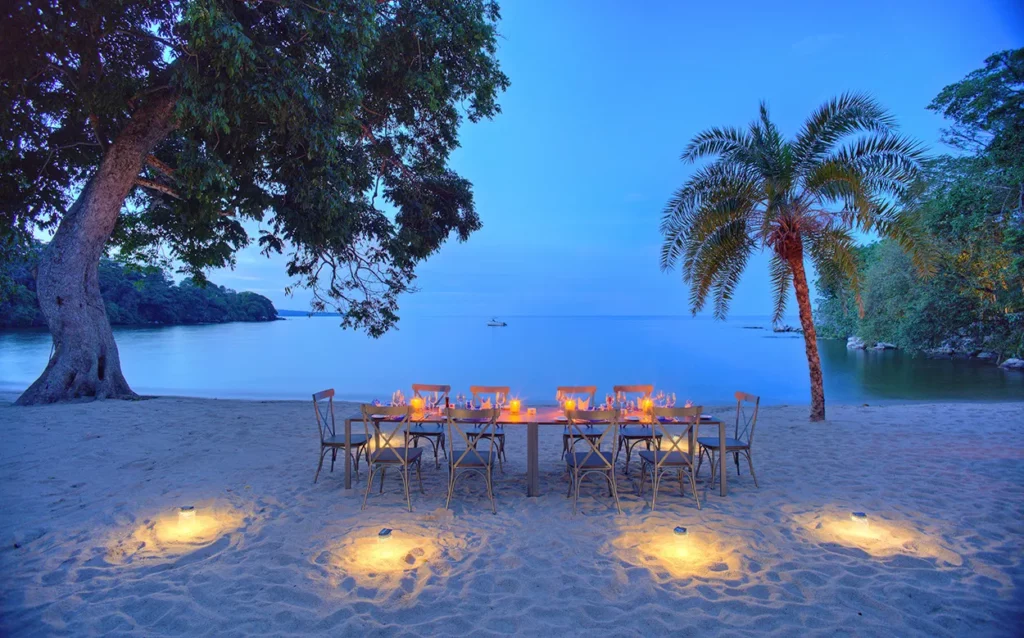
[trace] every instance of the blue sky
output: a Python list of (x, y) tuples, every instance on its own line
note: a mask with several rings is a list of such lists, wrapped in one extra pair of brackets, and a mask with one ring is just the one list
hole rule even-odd
[[(773, 118), (788, 134), (794, 134), (807, 114), (826, 99), (845, 91), (868, 91), (895, 114), (904, 130), (938, 153), (941, 118), (924, 108), (940, 90), (978, 67), (994, 51), (1024, 46), (1024, 5), (1011, 1), (716, 3), (508, 0), (502, 4), (500, 60), (513, 85), (500, 101), (504, 112), (492, 121), (464, 126), (452, 165), (474, 184), (477, 208), (485, 225), (464, 244), (450, 243), (419, 269), (419, 292), (403, 297), (401, 316), (434, 315), (599, 314), (686, 314), (688, 293), (677, 274), (660, 272), (658, 226), (663, 205), (692, 169), (677, 158), (690, 136), (712, 125), (746, 125), (756, 114), (759, 100), (767, 99)], [(240, 290), (254, 290), (271, 298), (278, 308), (306, 310), (309, 297), (301, 291), (287, 298), (284, 258), (265, 259), (253, 247), (240, 253), (236, 269), (211, 272), (212, 281)], [(752, 260), (732, 306), (732, 315), (768, 315), (771, 306), (765, 256)]]

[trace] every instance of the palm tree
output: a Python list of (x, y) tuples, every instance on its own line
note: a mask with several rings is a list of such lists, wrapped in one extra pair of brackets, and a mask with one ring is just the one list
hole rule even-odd
[(796, 293), (810, 374), (812, 404), (810, 417), (813, 422), (825, 419), (823, 383), (804, 260), (808, 256), (824, 282), (847, 282), (860, 298), (854, 231), (873, 232), (895, 240), (917, 258), (914, 227), (901, 204), (919, 171), (922, 147), (895, 132), (895, 120), (870, 97), (858, 94), (845, 94), (824, 104), (811, 115), (794, 140), (786, 140), (770, 119), (766, 104), (761, 102), (760, 117), (746, 128), (711, 128), (694, 136), (681, 157), (688, 164), (709, 156), (715, 159), (697, 170), (667, 203), (661, 225), (664, 241), (661, 258), (662, 269), (669, 270), (681, 263), (683, 281), (690, 286), (690, 306), (694, 315), (703, 308), (710, 293), (713, 298), (715, 318), (723, 319), (748, 258), (756, 250), (771, 250), (770, 270), (774, 297), (773, 324), (783, 317), (791, 281)]

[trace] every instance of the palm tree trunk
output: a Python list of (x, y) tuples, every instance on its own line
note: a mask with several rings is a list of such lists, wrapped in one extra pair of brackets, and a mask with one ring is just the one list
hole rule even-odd
[(118, 353), (99, 287), (98, 265), (125, 199), (135, 184), (147, 155), (173, 128), (173, 98), (169, 93), (154, 97), (136, 111), (106, 152), (96, 172), (90, 179), (75, 202), (63, 217), (54, 236), (43, 253), (37, 276), (37, 294), (40, 308), (53, 338), (53, 353), (41, 376), (16, 400), (19, 405), (48, 403), (79, 398), (130, 398), (135, 396), (122, 373)]
[(811, 404), (810, 419), (813, 422), (825, 420), (825, 405), (822, 373), (813, 318), (808, 284), (803, 262), (802, 248), (795, 251), (788, 260), (792, 272), (795, 291), (804, 338), (806, 355), (809, 369), (811, 392)]

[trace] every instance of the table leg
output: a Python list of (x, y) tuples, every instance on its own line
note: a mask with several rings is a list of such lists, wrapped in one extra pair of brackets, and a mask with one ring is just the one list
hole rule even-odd
[(724, 497), (728, 495), (727, 480), (727, 472), (725, 464), (725, 459), (727, 458), (726, 435), (726, 426), (725, 422), (719, 421), (719, 449), (721, 453), (719, 455), (719, 465), (720, 495)]
[(539, 496), (539, 428), (537, 423), (528, 423), (527, 428), (527, 497), (534, 497)]
[(346, 490), (351, 489), (351, 466), (352, 462), (351, 457), (351, 448), (350, 443), (352, 434), (351, 431), (351, 419), (346, 419), (344, 423), (345, 435), (345, 459), (344, 463), (345, 473), (344, 486)]

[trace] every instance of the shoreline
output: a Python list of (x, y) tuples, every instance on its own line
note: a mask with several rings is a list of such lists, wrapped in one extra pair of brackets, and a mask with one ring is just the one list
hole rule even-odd
[[(1024, 404), (1024, 397), (1016, 398), (990, 398), (968, 399), (961, 398), (939, 399), (892, 399), (878, 400), (868, 403), (829, 403), (826, 394), (826, 411), (830, 408), (894, 407), (903, 406), (923, 406), (927, 405), (946, 406), (958, 404), (1001, 405)], [(300, 398), (266, 397), (243, 396), (239, 397), (229, 396), (219, 397), (171, 394), (140, 394), (137, 399), (99, 399), (85, 398), (53, 405), (98, 403), (106, 401), (115, 402), (138, 402), (165, 399), (253, 403), (263, 404), (270, 403), (280, 403), (291, 404), (296, 403), (309, 404), (312, 398), (312, 392), (309, 399)], [(24, 390), (12, 390), (0, 386), (0, 405), (13, 403)], [(810, 403), (775, 403), (761, 402), (761, 408), (809, 408)], [(336, 394), (334, 403), (357, 405), (363, 403), (368, 403), (373, 400), (352, 399)], [(552, 407), (556, 405), (555, 401), (524, 402), (523, 409), (530, 407)], [(727, 409), (736, 405), (718, 401), (703, 406), (709, 409)], [(44, 406), (24, 406), (28, 407), (46, 407)]]

